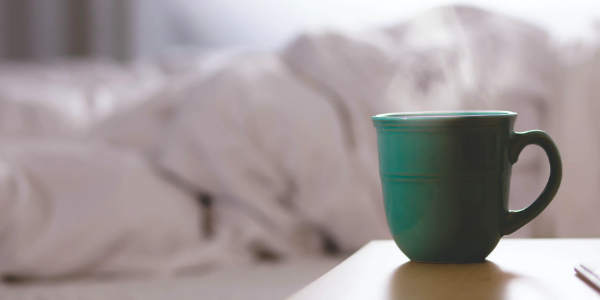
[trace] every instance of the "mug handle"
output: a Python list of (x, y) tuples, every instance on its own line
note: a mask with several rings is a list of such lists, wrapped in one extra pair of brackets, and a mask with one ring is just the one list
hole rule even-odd
[(508, 211), (505, 218), (502, 227), (502, 234), (505, 235), (512, 233), (526, 224), (544, 210), (554, 197), (560, 185), (562, 174), (562, 165), (559, 151), (549, 135), (540, 130), (533, 130), (524, 132), (514, 132), (509, 141), (508, 156), (511, 164), (516, 163), (519, 155), (525, 146), (532, 144), (540, 146), (545, 152), (548, 157), (550, 166), (550, 175), (547, 183), (543, 191), (533, 203), (526, 208), (516, 211)]

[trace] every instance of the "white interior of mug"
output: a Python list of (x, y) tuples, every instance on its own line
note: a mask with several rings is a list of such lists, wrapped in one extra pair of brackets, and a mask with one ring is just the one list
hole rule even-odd
[(511, 116), (515, 116), (518, 114), (510, 111), (426, 111), (424, 112), (401, 112), (381, 114), (374, 116), (373, 119), (382, 120), (414, 119), (441, 118), (454, 118), (485, 117), (494, 117)]

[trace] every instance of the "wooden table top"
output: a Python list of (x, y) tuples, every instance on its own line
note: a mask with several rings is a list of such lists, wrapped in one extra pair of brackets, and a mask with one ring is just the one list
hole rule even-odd
[(573, 267), (580, 262), (600, 262), (600, 239), (502, 239), (485, 263), (467, 264), (429, 264), (410, 262), (392, 241), (372, 241), (327, 273), (293, 295), (289, 299), (476, 299), (600, 299), (600, 292), (577, 277)]

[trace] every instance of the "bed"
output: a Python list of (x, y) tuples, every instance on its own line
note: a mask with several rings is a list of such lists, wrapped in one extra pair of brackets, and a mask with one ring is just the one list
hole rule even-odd
[[(259, 53), (228, 50), (196, 53), (121, 64), (110, 61), (67, 60), (44, 63), (2, 62), (0, 66), (0, 271), (6, 280), (0, 287), (0, 297), (8, 299), (50, 299), (141, 298), (277, 299), (290, 294), (372, 239), (389, 239), (381, 202), (374, 131), (368, 116), (391, 111), (479, 109), (501, 109), (518, 111), (517, 130), (547, 128), (564, 154), (565, 180), (557, 199), (542, 216), (515, 236), (592, 236), (600, 234), (594, 217), (598, 158), (600, 143), (590, 138), (598, 128), (594, 96), (599, 60), (591, 45), (575, 50), (556, 43), (541, 29), (516, 19), (465, 6), (436, 8), (406, 23), (359, 33), (321, 32), (300, 35), (279, 52)], [(513, 171), (510, 208), (524, 207), (542, 189), (546, 167), (541, 155), (524, 153)]]

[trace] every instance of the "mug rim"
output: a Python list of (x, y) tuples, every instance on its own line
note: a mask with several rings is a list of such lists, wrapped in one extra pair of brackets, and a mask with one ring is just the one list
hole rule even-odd
[(405, 112), (397, 112), (378, 114), (371, 117), (375, 121), (394, 121), (419, 120), (454, 119), (490, 118), (509, 117), (513, 117), (518, 116), (516, 112), (501, 110), (459, 110), (455, 111), (427, 111)]

